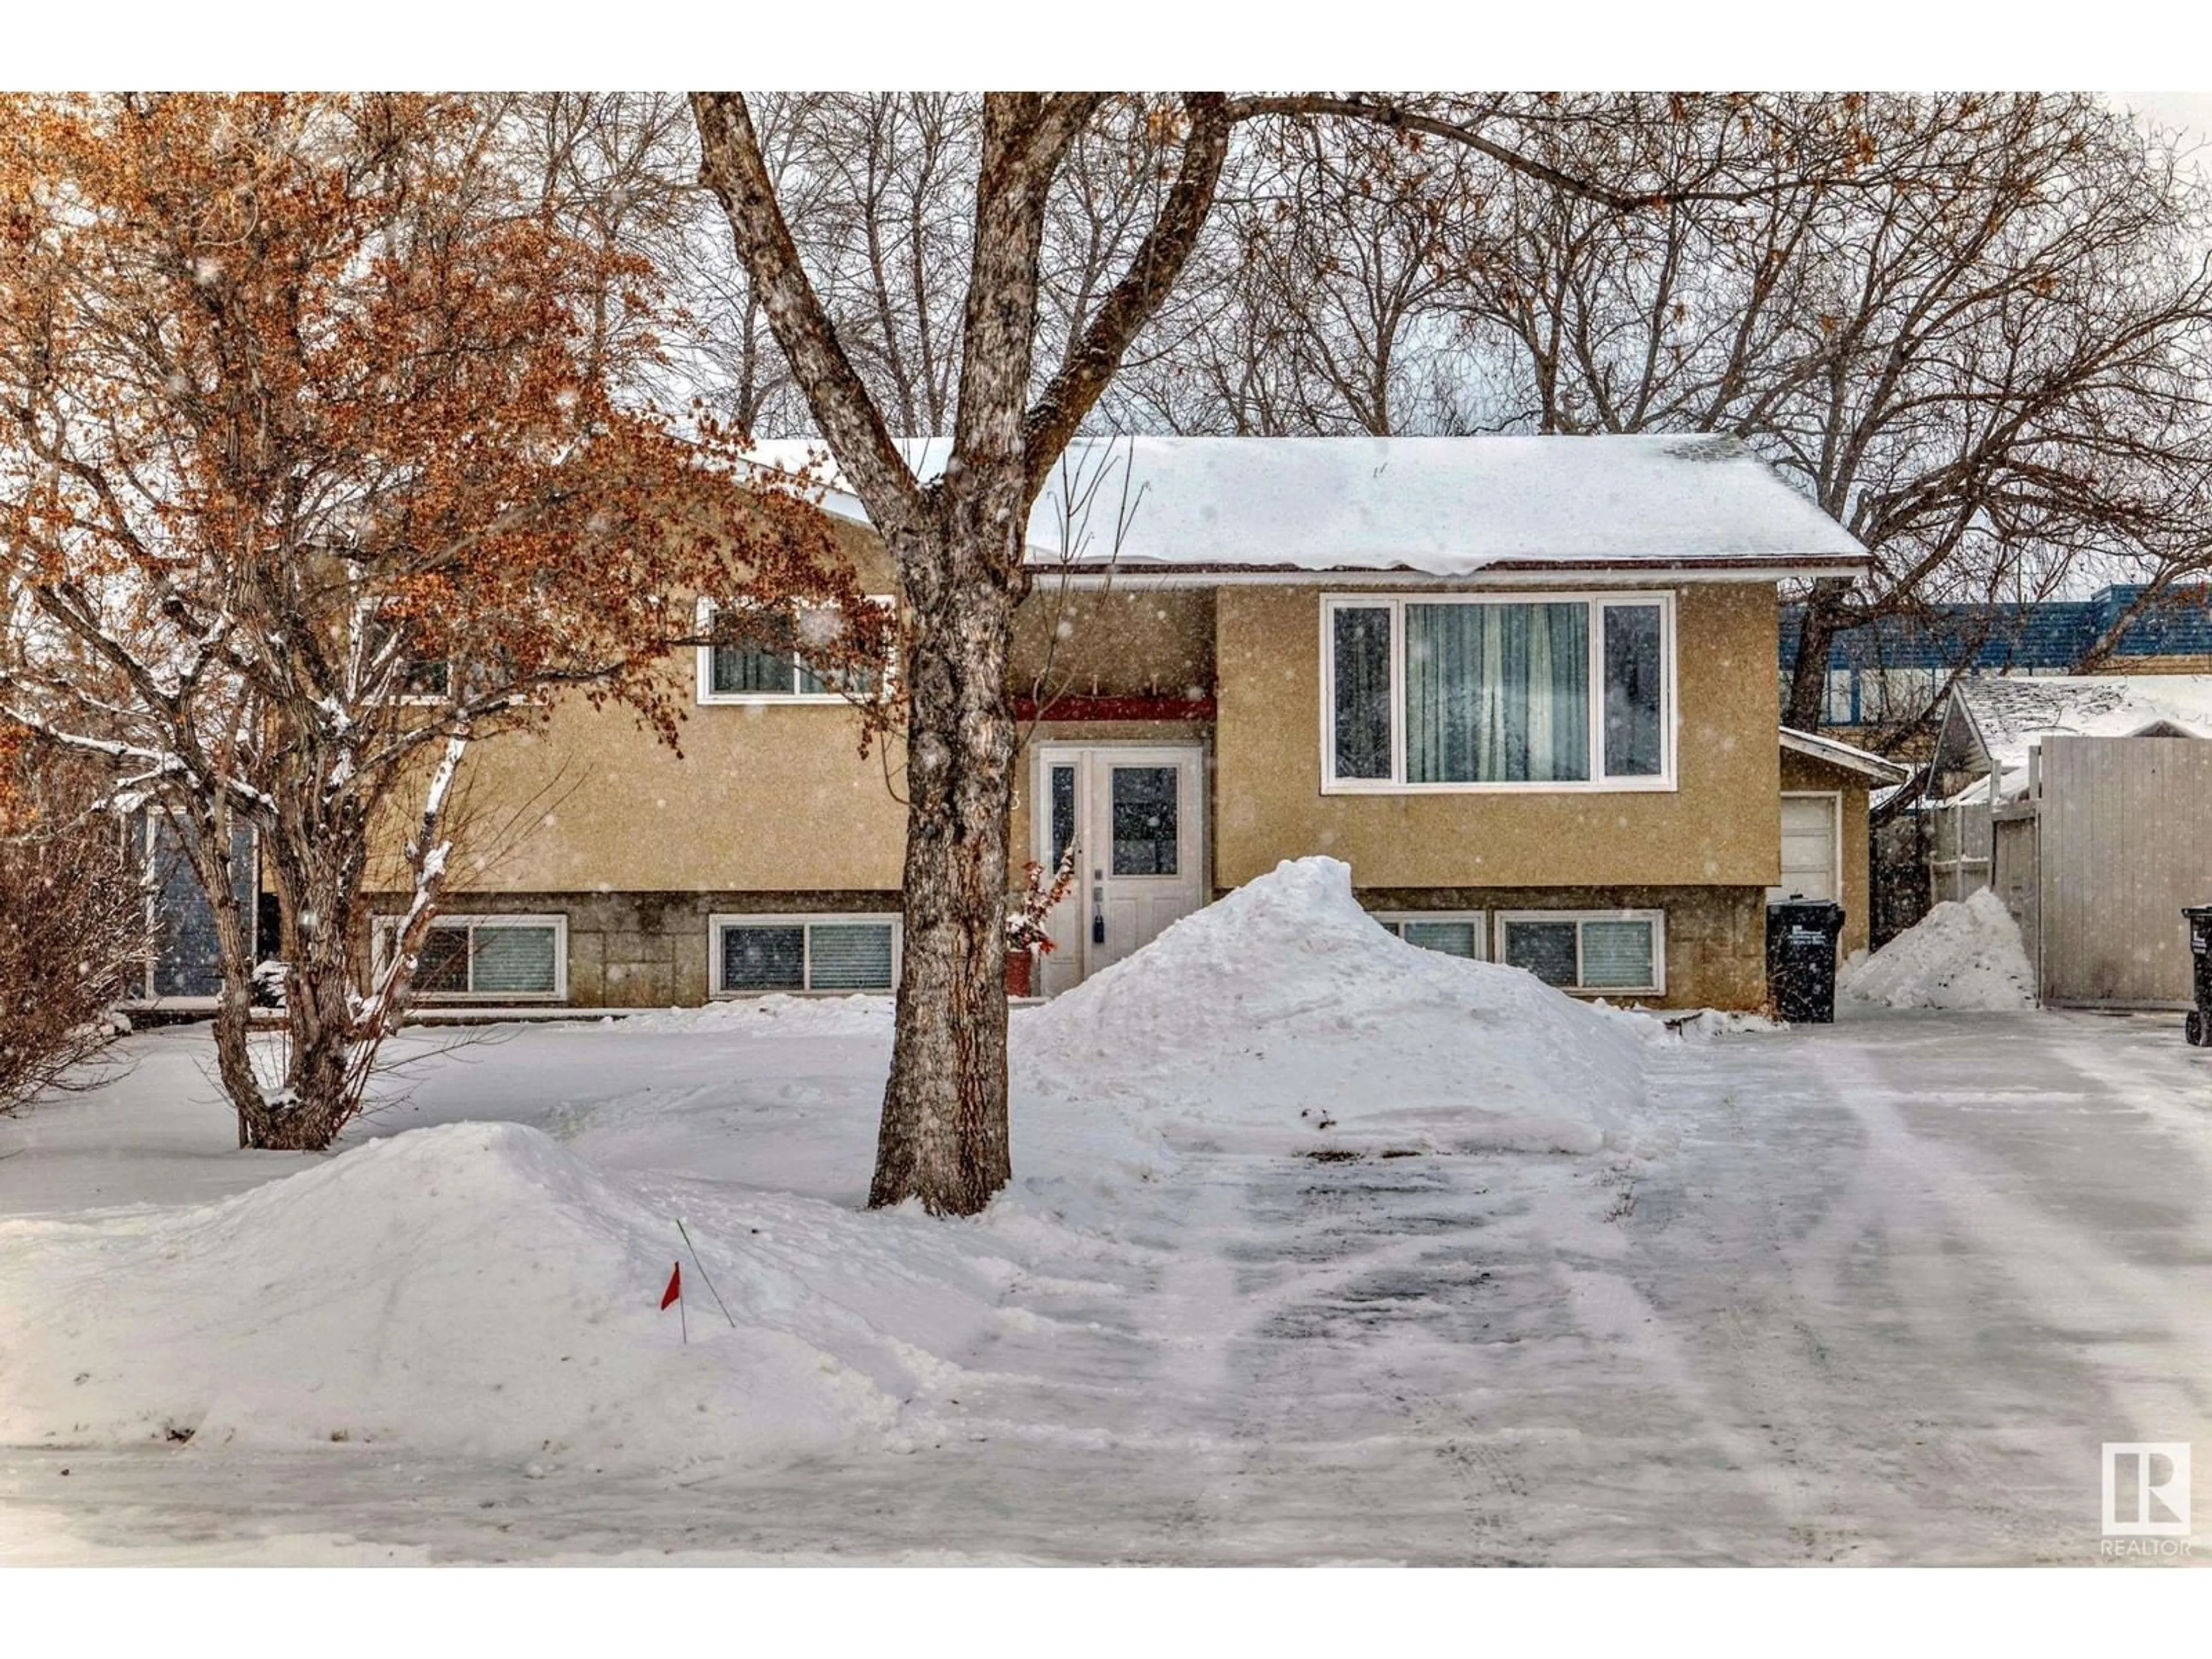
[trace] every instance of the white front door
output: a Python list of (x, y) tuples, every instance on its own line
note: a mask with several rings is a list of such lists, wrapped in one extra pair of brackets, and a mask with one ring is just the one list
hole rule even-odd
[(1840, 796), (1834, 793), (1784, 793), (1781, 799), (1781, 884), (1768, 890), (1769, 902), (1796, 896), (1810, 900), (1840, 901)]
[(1076, 881), (1047, 921), (1055, 947), (1043, 957), (1042, 991), (1053, 995), (1146, 945), (1170, 923), (1201, 906), (1205, 896), (1203, 818), (1206, 789), (1202, 747), (1193, 745), (1046, 744), (1037, 751), (1033, 799), (1036, 860), (1051, 872), (1071, 844), (1077, 848)]

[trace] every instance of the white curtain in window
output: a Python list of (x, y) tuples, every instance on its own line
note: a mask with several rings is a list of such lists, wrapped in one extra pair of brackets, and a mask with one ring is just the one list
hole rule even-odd
[(1409, 782), (1571, 781), (1589, 779), (1589, 606), (1574, 604), (1408, 605), (1405, 607), (1407, 776)]

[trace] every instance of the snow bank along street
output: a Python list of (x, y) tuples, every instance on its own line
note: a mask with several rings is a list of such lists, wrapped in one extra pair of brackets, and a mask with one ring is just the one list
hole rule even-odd
[[(882, 1000), (766, 1000), (599, 1024), (411, 1033), (382, 1109), (328, 1158), (236, 1152), (201, 1030), (132, 1037), (134, 1073), (0, 1126), (0, 1560), (755, 1559), (1519, 1562), (2097, 1561), (2100, 1442), (2212, 1440), (2212, 1054), (2183, 1047), (2172, 1018), (1848, 1009), (1837, 1027), (1674, 1037), (1657, 1021), (1571, 1002), (1519, 972), (1419, 951), (1367, 921), (1331, 860), (1304, 860), (1178, 924), (1144, 953), (1014, 1022), (1016, 1186), (974, 1223), (861, 1212), (890, 1023)], [(688, 1328), (655, 1304), (681, 1257)]]

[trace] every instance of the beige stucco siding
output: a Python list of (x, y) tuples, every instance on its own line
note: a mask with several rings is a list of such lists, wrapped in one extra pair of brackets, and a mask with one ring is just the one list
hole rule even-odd
[(1845, 957), (1869, 945), (1871, 913), (1869, 782), (1865, 775), (1785, 750), (1780, 755), (1780, 789), (1786, 792), (1839, 793), (1842, 805), (1841, 849), (1842, 896), (1846, 917), (1839, 949)]
[(1174, 697), (1200, 697), (1211, 692), (1214, 678), (1214, 592), (1209, 589), (1159, 588), (1105, 590), (1069, 587), (1045, 575), (1018, 610), (1009, 668), (1009, 687), (1017, 696), (1064, 696), (1151, 695)]
[(1360, 888), (1765, 885), (1779, 879), (1779, 792), (1775, 727), (1776, 596), (1772, 583), (1686, 584), (1678, 590), (1676, 621), (1678, 787), (1672, 792), (1322, 794), (1319, 660), (1322, 587), (1226, 586), (1217, 593), (1218, 716), (1214, 877), (1218, 887), (1239, 886), (1285, 858), (1323, 852), (1347, 860)]
[(453, 875), (454, 885), (483, 892), (896, 890), (902, 865), (904, 812), (887, 782), (882, 746), (860, 757), (859, 715), (841, 705), (726, 704), (690, 708), (681, 729), (681, 756), (643, 730), (625, 708), (593, 709), (577, 697), (556, 708), (544, 728), (501, 734), (477, 746), (465, 771)]

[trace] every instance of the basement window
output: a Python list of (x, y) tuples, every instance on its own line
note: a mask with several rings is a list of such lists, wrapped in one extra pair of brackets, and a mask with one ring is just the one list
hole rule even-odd
[[(425, 1000), (469, 998), (517, 1001), (557, 1000), (566, 996), (566, 917), (559, 915), (445, 915), (434, 920), (417, 951), (413, 994)], [(387, 916), (377, 923), (377, 958), (380, 968), (396, 943), (399, 918)]]
[(901, 927), (897, 918), (888, 915), (827, 914), (784, 916), (717, 915), (710, 919), (712, 991), (718, 997), (772, 993), (889, 993), (896, 984)]
[(1501, 957), (1509, 965), (1523, 968), (1559, 989), (1581, 994), (1659, 994), (1664, 992), (1664, 920), (1662, 912), (1654, 911), (1515, 912), (1499, 917)]
[(1374, 919), (1388, 932), (1409, 944), (1464, 959), (1485, 960), (1488, 958), (1486, 916), (1482, 912), (1397, 912), (1376, 914)]

